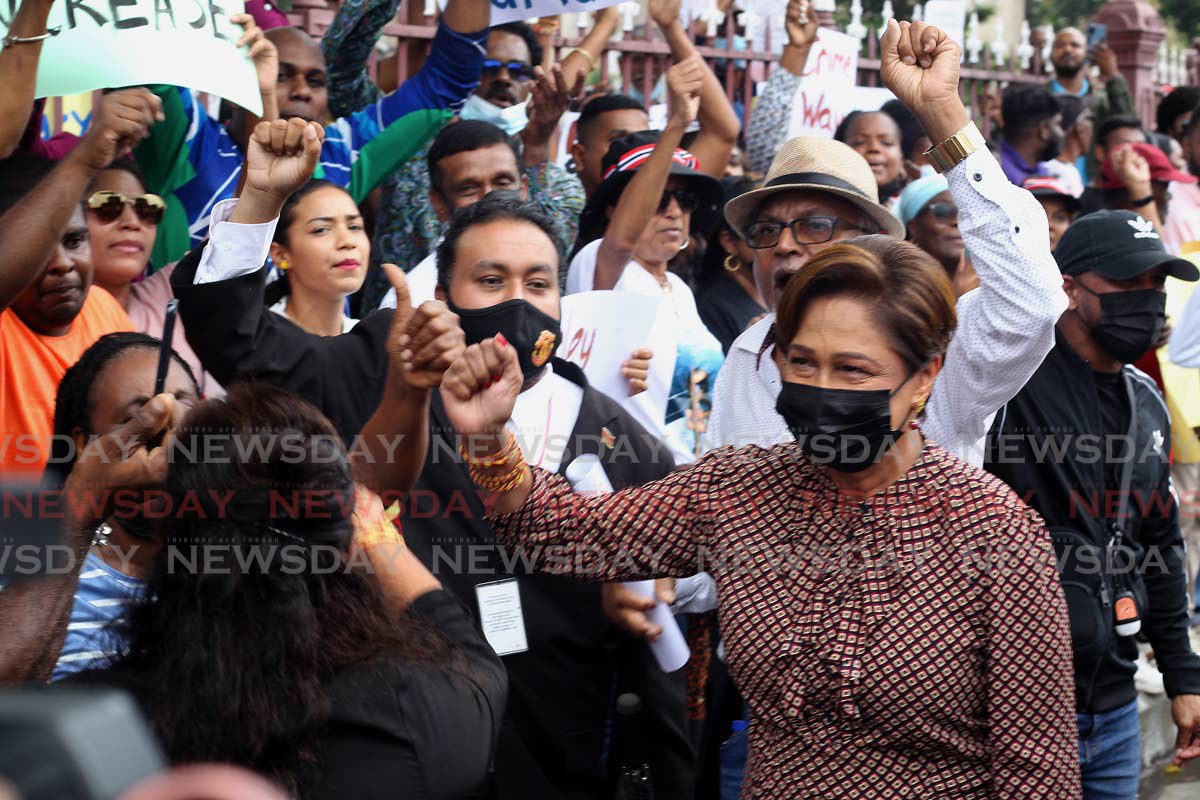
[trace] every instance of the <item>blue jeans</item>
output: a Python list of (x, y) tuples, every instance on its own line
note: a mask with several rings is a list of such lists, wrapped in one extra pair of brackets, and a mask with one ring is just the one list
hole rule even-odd
[(1137, 800), (1141, 762), (1139, 718), (1136, 699), (1125, 706), (1100, 714), (1077, 714), (1080, 760), (1084, 800)]
[(748, 751), (748, 735), (743, 721), (741, 728), (734, 731), (728, 740), (723, 743), (720, 748), (720, 794), (721, 800), (736, 800), (740, 796)]

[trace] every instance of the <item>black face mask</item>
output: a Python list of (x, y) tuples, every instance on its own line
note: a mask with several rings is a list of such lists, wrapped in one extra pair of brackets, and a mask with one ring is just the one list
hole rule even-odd
[(777, 404), (777, 412), (784, 418), (802, 450), (810, 461), (847, 473), (861, 472), (873, 466), (905, 431), (890, 429), (891, 411), (889, 401), (904, 384), (893, 391), (828, 389), (784, 380)]
[(1091, 333), (1096, 342), (1109, 354), (1124, 364), (1133, 363), (1153, 347), (1165, 325), (1165, 292), (1155, 289), (1133, 290), (1100, 294), (1081, 283), (1076, 284), (1100, 299), (1101, 319), (1091, 328)]
[(476, 344), (501, 332), (517, 353), (524, 378), (528, 381), (543, 369), (556, 349), (561, 339), (561, 331), (559, 323), (522, 298), (479, 309), (463, 309), (448, 301), (448, 308), (459, 316), (459, 323), (463, 330), (467, 345)]

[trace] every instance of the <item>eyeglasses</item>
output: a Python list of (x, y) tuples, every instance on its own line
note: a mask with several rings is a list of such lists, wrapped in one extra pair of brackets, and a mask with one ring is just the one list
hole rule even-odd
[(792, 220), (786, 223), (765, 221), (751, 223), (745, 230), (748, 246), (755, 249), (765, 249), (778, 245), (784, 228), (788, 228), (798, 244), (821, 244), (832, 240), (838, 226), (860, 231), (865, 230), (858, 226), (847, 223), (834, 216), (814, 216)]
[(692, 191), (685, 189), (668, 190), (663, 192), (657, 211), (660, 214), (665, 213), (669, 207), (672, 199), (677, 202), (682, 212), (689, 213), (695, 210), (700, 204), (699, 197)]
[(955, 204), (946, 202), (935, 202), (927, 205), (920, 213), (921, 215), (928, 214), (940, 221), (946, 222), (957, 219), (959, 210)]
[(148, 193), (130, 198), (119, 192), (107, 191), (100, 191), (93, 194), (87, 201), (88, 210), (104, 223), (110, 223), (119, 219), (127, 205), (132, 205), (134, 212), (140, 221), (148, 225), (156, 225), (160, 223), (165, 211), (165, 201), (157, 195)]
[(534, 78), (533, 66), (523, 62), (515, 61), (506, 62), (494, 59), (484, 59), (482, 63), (482, 78), (495, 79), (499, 74), (501, 69), (505, 69), (513, 79), (519, 82), (526, 82)]

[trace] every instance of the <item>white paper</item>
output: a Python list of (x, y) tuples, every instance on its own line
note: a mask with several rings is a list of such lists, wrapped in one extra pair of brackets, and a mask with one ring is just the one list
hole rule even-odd
[(843, 118), (853, 109), (853, 90), (857, 81), (858, 40), (846, 34), (822, 27), (805, 63), (801, 81), (793, 106), (793, 115), (788, 134), (789, 138), (800, 136), (815, 136), (831, 138)]
[(852, 91), (852, 110), (873, 111), (878, 110), (886, 103), (896, 98), (892, 92), (884, 87), (871, 87), (857, 86)]
[(571, 147), (576, 139), (577, 124), (581, 112), (568, 111), (563, 114), (560, 120), (558, 146), (555, 161), (560, 168), (566, 169), (572, 158)]
[(479, 609), (479, 618), (485, 638), (499, 657), (528, 651), (528, 646), (517, 579), (499, 581), (479, 584), (475, 587)]
[(649, 120), (649, 129), (659, 131), (665, 129), (667, 123), (668, 113), (668, 107), (666, 103), (661, 103), (650, 106), (647, 112)]
[(965, 35), (965, 24), (967, 11), (965, 0), (929, 0), (924, 7), (924, 20), (927, 24), (940, 28), (956, 43), (963, 44)]
[[(576, 293), (561, 299), (561, 326), (563, 341), (557, 352), (558, 357), (576, 364), (582, 369), (592, 387), (616, 401), (650, 433), (660, 437), (664, 435), (666, 407), (675, 367), (676, 336), (671, 323), (673, 315), (658, 313), (664, 298), (633, 293), (608, 290)], [(643, 347), (651, 348), (654, 355), (650, 362), (646, 391), (630, 397), (628, 380), (621, 374), (621, 366), (635, 350)]]
[[(661, 669), (669, 674), (683, 667), (689, 659), (691, 653), (669, 607), (659, 600), (653, 608), (646, 614), (650, 622), (660, 626), (663, 632), (659, 639), (650, 643), (651, 650)], [(578, 494), (593, 495), (612, 493), (613, 488), (598, 457), (593, 454), (582, 454), (569, 464), (565, 473), (567, 479)], [(642, 580), (622, 583), (628, 590), (655, 600), (655, 580)]]

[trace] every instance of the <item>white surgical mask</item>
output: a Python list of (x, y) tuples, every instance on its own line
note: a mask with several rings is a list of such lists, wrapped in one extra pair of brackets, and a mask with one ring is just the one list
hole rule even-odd
[(465, 102), (459, 114), (460, 119), (467, 120), (479, 120), (491, 123), (502, 129), (507, 135), (511, 136), (521, 132), (526, 126), (528, 122), (527, 110), (528, 100), (505, 108), (496, 105), (484, 99), (476, 94), (472, 93)]

